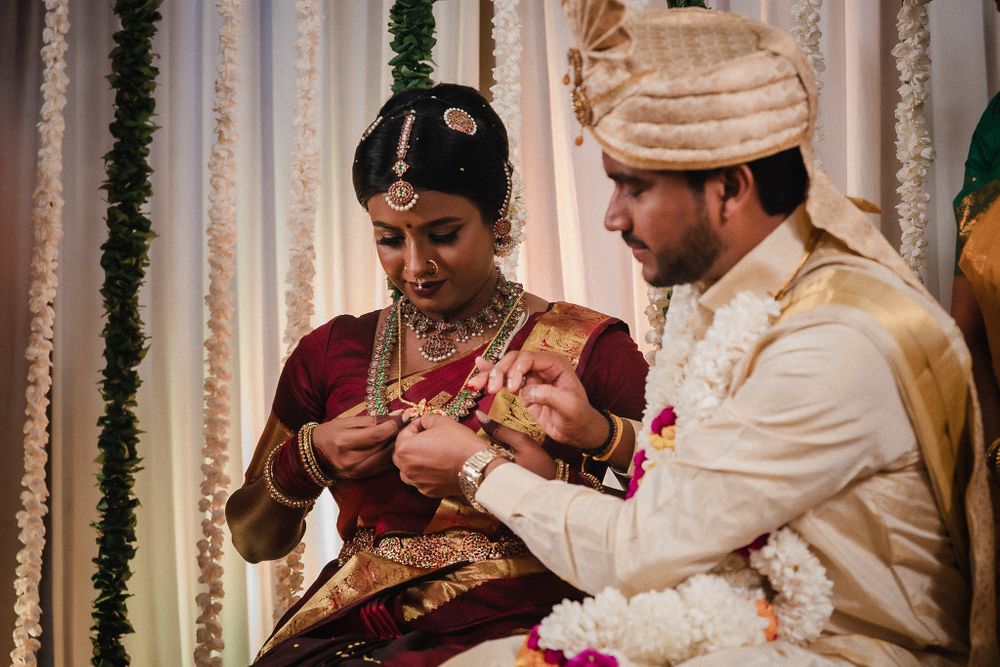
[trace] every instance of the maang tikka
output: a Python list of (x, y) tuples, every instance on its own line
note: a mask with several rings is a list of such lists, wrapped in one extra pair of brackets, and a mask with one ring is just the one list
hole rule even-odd
[(408, 211), (415, 205), (419, 197), (412, 184), (402, 178), (409, 168), (409, 164), (405, 160), (409, 147), (411, 134), (416, 115), (415, 110), (410, 109), (406, 114), (397, 144), (396, 155), (396, 160), (391, 168), (397, 179), (391, 184), (385, 197), (387, 204), (396, 211)]

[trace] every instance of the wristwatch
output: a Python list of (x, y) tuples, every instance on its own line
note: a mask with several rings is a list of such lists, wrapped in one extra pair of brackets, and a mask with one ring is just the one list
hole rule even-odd
[(470, 456), (464, 463), (458, 474), (459, 487), (472, 507), (478, 511), (488, 513), (485, 507), (476, 501), (475, 497), (483, 478), (485, 469), (495, 458), (504, 458), (510, 461), (514, 460), (513, 455), (504, 449), (489, 447), (476, 452)]

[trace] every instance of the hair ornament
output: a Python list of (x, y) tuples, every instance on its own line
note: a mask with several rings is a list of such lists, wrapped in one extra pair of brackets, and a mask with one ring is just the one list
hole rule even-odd
[(412, 128), (415, 121), (416, 113), (412, 108), (406, 114), (397, 145), (396, 154), (396, 160), (391, 169), (398, 180), (391, 184), (385, 197), (387, 204), (395, 211), (408, 211), (415, 205), (419, 197), (412, 184), (402, 178), (410, 166), (405, 160), (409, 147)]
[(476, 122), (470, 114), (464, 110), (456, 107), (451, 107), (446, 110), (443, 115), (443, 119), (446, 125), (451, 129), (471, 136), (475, 134), (477, 130), (477, 126)]
[(359, 142), (364, 142), (375, 130), (381, 123), (383, 118), (380, 114), (368, 126), (364, 131), (361, 136)]
[(498, 218), (493, 225), (494, 241), (494, 255), (501, 257), (505, 257), (511, 254), (516, 246), (516, 242), (512, 234), (513, 228), (510, 217), (512, 190), (512, 167), (508, 161), (504, 165), (506, 181), (506, 191), (504, 201), (500, 210)]

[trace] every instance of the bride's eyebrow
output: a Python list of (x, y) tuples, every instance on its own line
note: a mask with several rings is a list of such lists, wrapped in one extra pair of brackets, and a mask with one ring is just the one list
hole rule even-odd
[[(421, 227), (427, 228), (436, 227), (456, 222), (461, 222), (463, 219), (457, 216), (449, 216), (422, 223)], [(382, 221), (377, 220), (372, 222), (373, 226), (392, 231), (397, 231), (401, 229), (401, 227)], [(408, 224), (407, 223), (406, 228), (412, 228), (412, 225)]]

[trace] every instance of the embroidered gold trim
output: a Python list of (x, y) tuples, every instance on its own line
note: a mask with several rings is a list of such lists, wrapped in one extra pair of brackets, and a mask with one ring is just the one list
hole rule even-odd
[(361, 598), (398, 585), (425, 574), (425, 570), (397, 564), (366, 553), (360, 553), (315, 591), (285, 623), (276, 628), (257, 654), (257, 659), (285, 640), (317, 624), (344, 607)]
[(494, 580), (515, 578), (548, 571), (536, 558), (530, 554), (509, 559), (493, 560), (475, 563), (462, 567), (439, 578), (426, 579), (406, 588), (402, 600), (403, 617), (405, 622), (410, 622), (440, 607), (461, 595), (483, 584)]
[(581, 356), (592, 334), (604, 322), (608, 320), (608, 316), (584, 307), (564, 302), (558, 302), (538, 320), (522, 349), (553, 352), (566, 357), (574, 367), (578, 365)]
[(510, 535), (501, 535), (498, 540), (492, 541), (482, 533), (464, 530), (451, 530), (441, 533), (406, 536), (385, 536), (374, 541), (374, 529), (362, 527), (344, 546), (338, 559), (341, 565), (347, 563), (354, 555), (363, 552), (406, 566), (430, 569), (437, 569), (464, 561), (476, 562), (514, 557), (528, 553), (527, 547), (522, 541)]
[(963, 239), (967, 239), (980, 216), (987, 211), (1000, 195), (1000, 179), (994, 179), (966, 195), (955, 207), (955, 214), (958, 226), (959, 234)]

